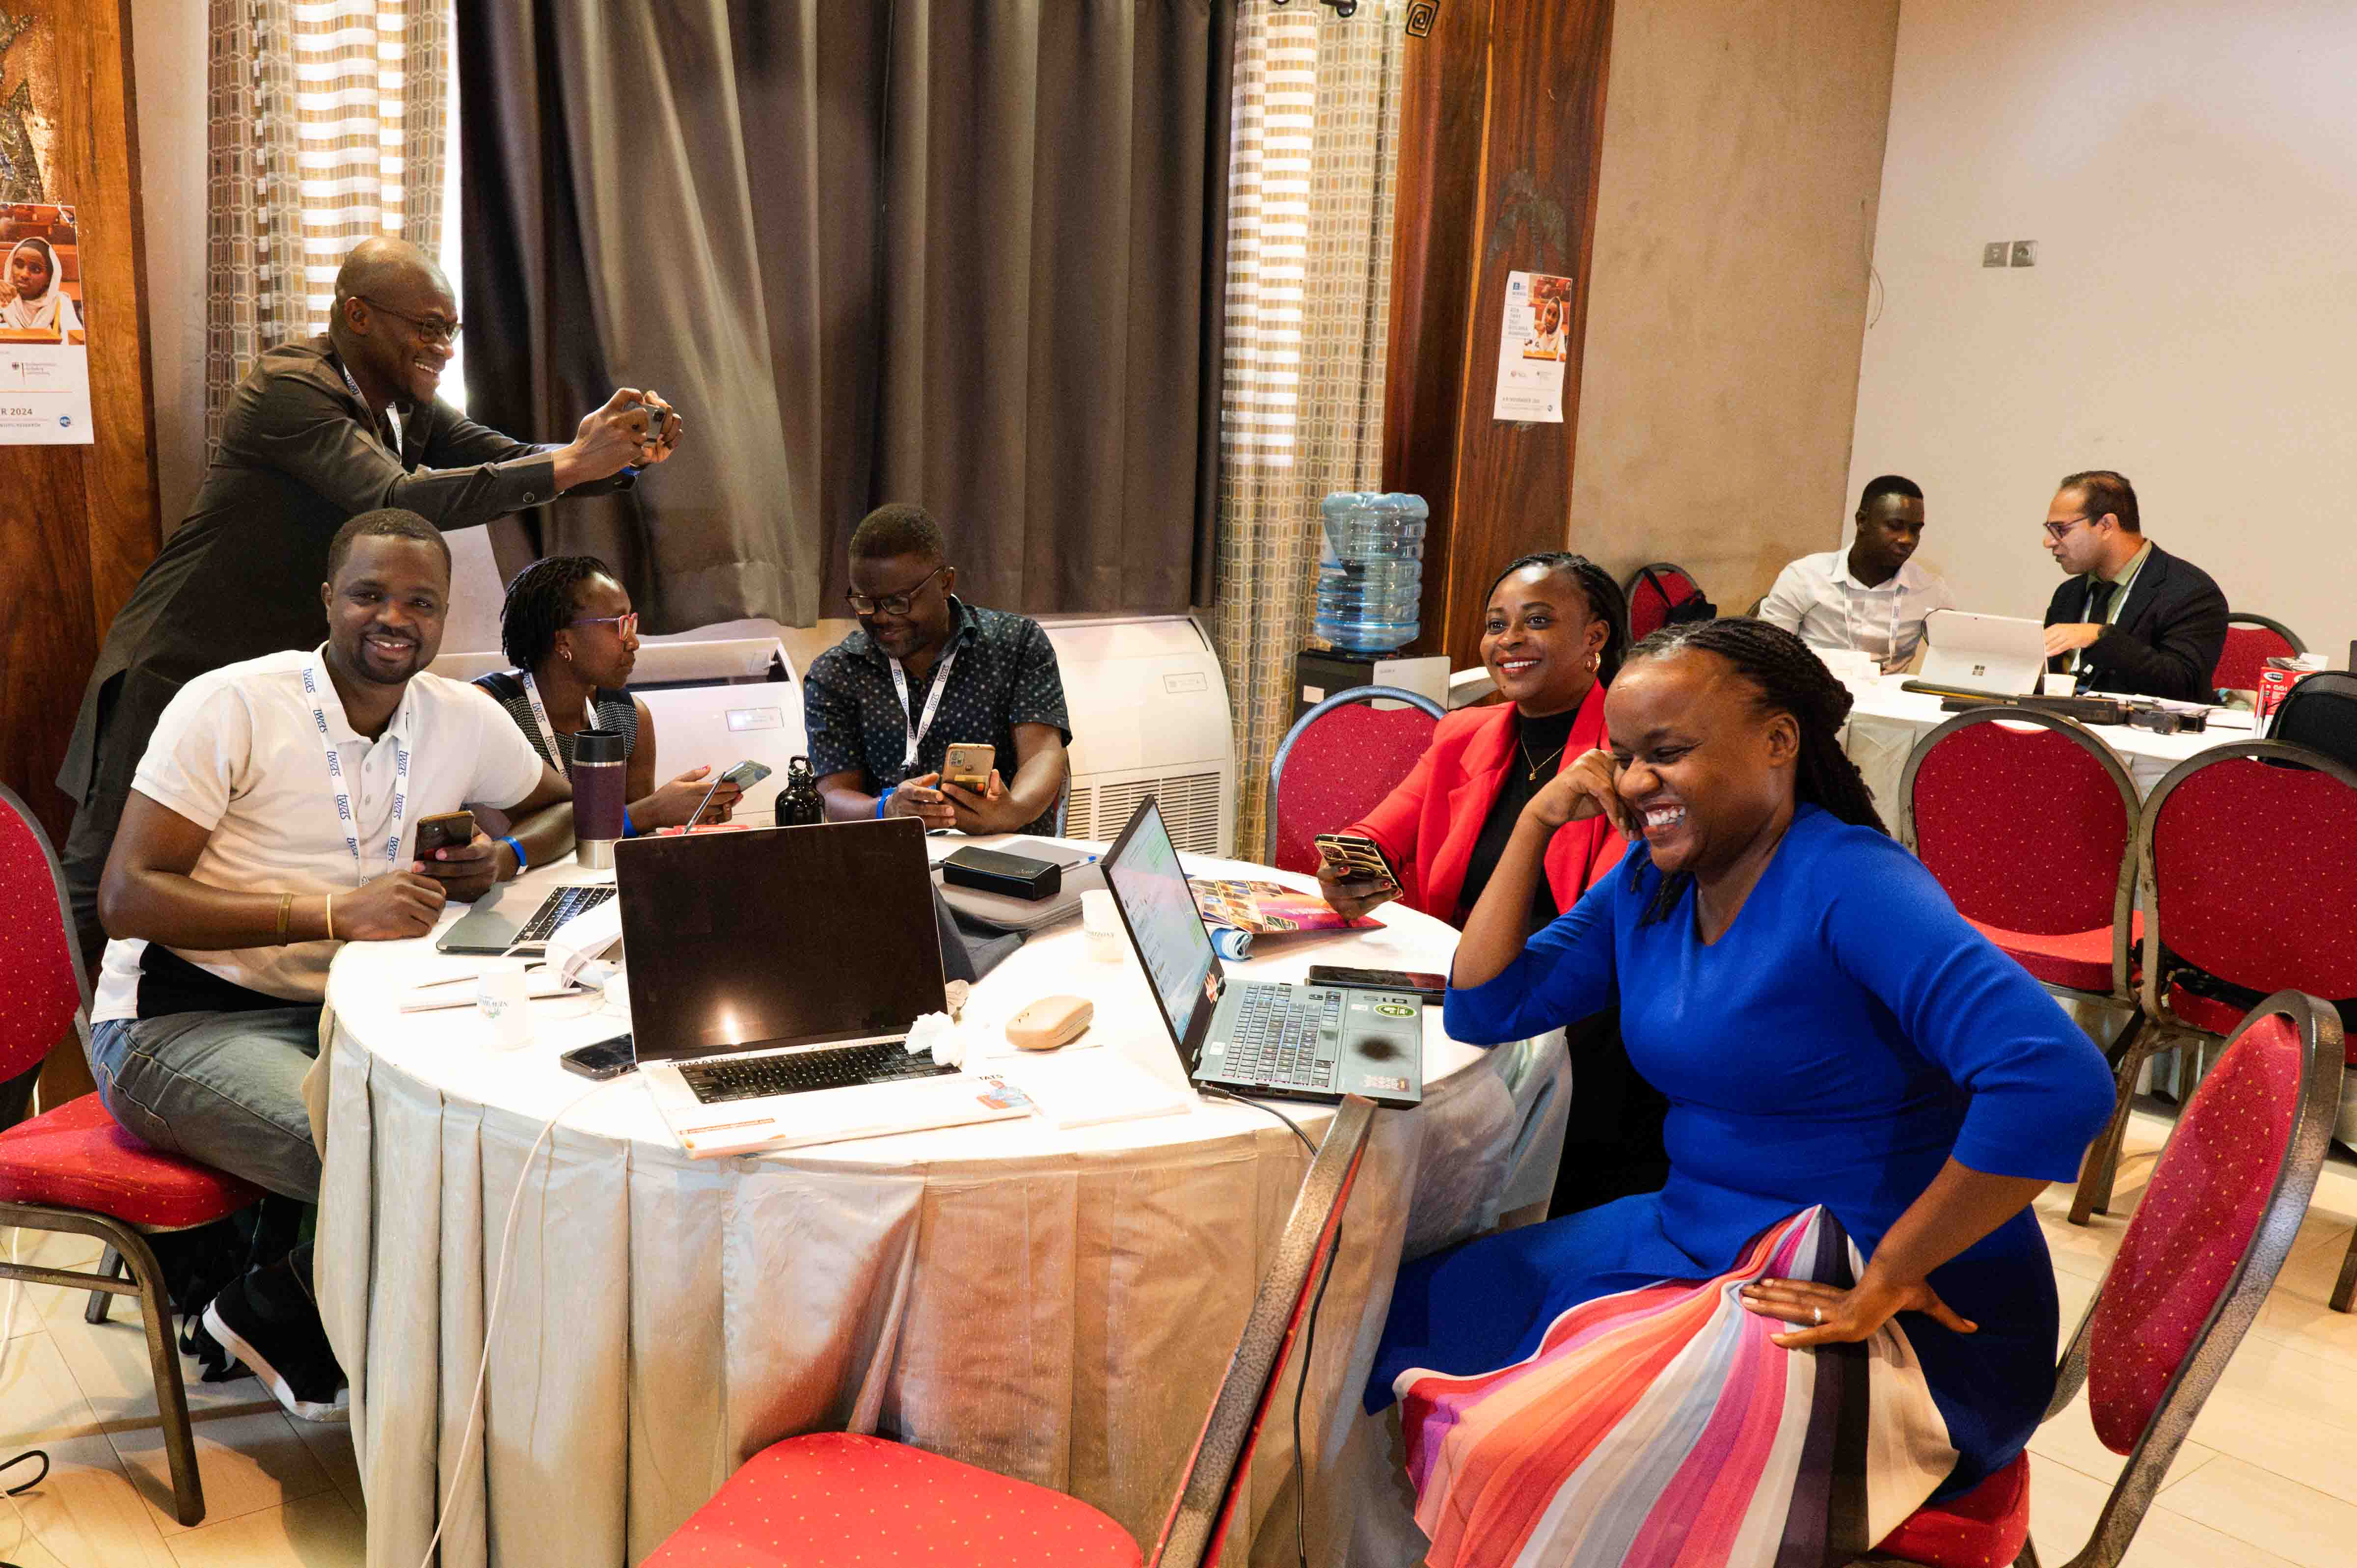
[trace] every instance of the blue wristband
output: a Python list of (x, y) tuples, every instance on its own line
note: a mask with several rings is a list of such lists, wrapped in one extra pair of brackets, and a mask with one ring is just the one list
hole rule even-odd
[(517, 865), (517, 875), (521, 875), (529, 866), (528, 858), (517, 840), (513, 836), (502, 837), (499, 842), (510, 848), (515, 856)]
[(878, 795), (875, 815), (880, 820), (885, 814), (887, 805), (898, 786), (888, 786)]
[(637, 836), (638, 832), (625, 807), (622, 813), (623, 830), (622, 836), (626, 839)]

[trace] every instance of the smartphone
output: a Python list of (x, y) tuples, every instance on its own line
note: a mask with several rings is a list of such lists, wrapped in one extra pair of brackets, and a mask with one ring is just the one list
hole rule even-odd
[(1397, 895), (1403, 888), (1396, 872), (1380, 844), (1365, 835), (1348, 833), (1321, 833), (1313, 839), (1324, 864), (1334, 868), (1341, 880), (1357, 883), (1372, 881), (1383, 885), (1382, 891)]
[(689, 820), (691, 826), (699, 821), (719, 786), (725, 783), (736, 785), (740, 790), (748, 790), (770, 775), (773, 769), (757, 760), (747, 759), (716, 777)]
[(629, 1032), (563, 1054), (559, 1060), (567, 1070), (596, 1080), (610, 1079), (635, 1069), (634, 1036)]
[(942, 782), (955, 785), (977, 793), (986, 791), (989, 775), (995, 764), (995, 746), (987, 744), (959, 743), (947, 746), (942, 775)]
[(1446, 975), (1431, 972), (1364, 969), (1313, 963), (1308, 970), (1308, 983), (1346, 988), (1413, 993), (1435, 1004), (1444, 999), (1448, 983)]
[(438, 849), (463, 847), (471, 842), (475, 832), (474, 818), (469, 811), (461, 810), (424, 817), (419, 822), (416, 829), (414, 859), (428, 859)]

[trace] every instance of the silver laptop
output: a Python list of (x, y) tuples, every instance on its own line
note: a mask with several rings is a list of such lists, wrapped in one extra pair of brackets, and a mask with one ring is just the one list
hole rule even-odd
[(1353, 1092), (1387, 1106), (1412, 1107), (1422, 1101), (1422, 1000), (1415, 994), (1263, 982), (1228, 983), (1156, 801), (1143, 800), (1101, 862), (1105, 880), (1189, 1080), (1240, 1094), (1336, 1102)]
[(657, 1107), (692, 1156), (790, 1147), (1026, 1114), (1028, 1106), (995, 1085), (907, 1051), (904, 1038), (920, 1015), (945, 1010), (944, 976), (921, 824), (901, 818), (627, 840), (617, 848), (616, 867), (636, 1059)]
[(484, 893), (436, 942), (437, 951), (466, 955), (537, 955), (544, 951), (548, 937), (560, 925), (599, 906), (615, 897), (615, 887), (606, 883), (566, 885), (551, 890), (533, 907), (510, 884), (497, 884)]
[(1933, 688), (2006, 697), (2035, 694), (2046, 664), (2043, 625), (2038, 620), (1986, 615), (1943, 607), (1931, 613), (1925, 620), (1926, 654), (1911, 688)]

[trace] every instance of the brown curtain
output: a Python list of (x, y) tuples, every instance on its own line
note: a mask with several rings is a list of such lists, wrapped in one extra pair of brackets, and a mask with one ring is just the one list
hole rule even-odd
[(963, 591), (982, 603), (1033, 610), (1183, 609), (1209, 582), (1216, 468), (1217, 306), (1232, 19), (1226, 0), (906, 0), (853, 6), (821, 0), (460, 0), (470, 406), (500, 427), (557, 438), (614, 383), (657, 386), (689, 420), (689, 446), (630, 496), (553, 509), (528, 544), (540, 553), (587, 550), (617, 561), (651, 622), (666, 629), (748, 615), (808, 625), (843, 591), (843, 547), (860, 515), (885, 499), (922, 501), (949, 527)]

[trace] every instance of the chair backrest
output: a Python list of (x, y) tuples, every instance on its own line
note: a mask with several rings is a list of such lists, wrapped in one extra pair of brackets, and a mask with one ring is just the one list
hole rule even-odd
[[(1291, 871), (1314, 872), (1319, 861), (1313, 840), (1318, 833), (1335, 832), (1361, 818), (1405, 778), (1428, 746), (1444, 710), (1426, 696), (1400, 688), (1372, 685), (1340, 692), (1310, 707), (1287, 731), (1270, 763), (1264, 863)], [(1401, 704), (1388, 709), (1372, 706), (1379, 700)]]
[(1987, 707), (1961, 714), (1932, 730), (1912, 749), (1900, 778), (1900, 833), (1968, 918), (2023, 933), (2066, 934), (2112, 925), (2116, 932), (2117, 983), (2125, 981), (2127, 924), (2134, 886), (2133, 835), (2139, 803), (2132, 780), (2107, 745), (2069, 717), (2029, 709)]
[(2092, 1306), (2074, 1337), (2058, 1376), (2055, 1407), (2067, 1403), (2084, 1377), (2095, 1433), (2112, 1451), (2131, 1455), (2078, 1563), (2103, 1568), (2117, 1563), (2225, 1363), (2258, 1314), (2299, 1230), (2332, 1131), (2343, 1074), (2342, 1024), (2330, 1004), (2288, 990), (2270, 996), (2249, 1014), (2180, 1114)]
[(24, 802), (5, 786), (0, 786), (0, 975), (5, 975), (5, 998), (0, 998), (0, 1082), (15, 1077), (40, 1063), (50, 1048), (75, 1031), (86, 997), (86, 987), (59, 866), (47, 835)]
[(1195, 1568), (1218, 1557), (1239, 1502), (1239, 1478), (1247, 1473), (1255, 1443), (1279, 1391), (1289, 1358), (1338, 1246), (1340, 1226), (1372, 1128), (1373, 1102), (1351, 1095), (1340, 1104), (1314, 1157), (1250, 1310), (1244, 1329), (1195, 1447), (1150, 1562), (1152, 1568)]
[(2313, 751), (2273, 740), (2250, 740), (2208, 748), (2172, 770), (2149, 795), (2138, 823), (2138, 857), (2147, 901), (2144, 994), (2148, 1013), (2161, 1016), (2162, 950), (2228, 983), (2262, 994), (2291, 987), (2335, 998), (2357, 994), (2357, 771)]
[(1699, 585), (1690, 573), (1673, 563), (1662, 562), (1641, 566), (1624, 585), (1629, 611), (1629, 628), (1631, 643), (1666, 625), (1672, 607), (1704, 597)]
[(2217, 690), (2255, 690), (2266, 658), (2287, 657), (2307, 651), (2304, 643), (2285, 625), (2267, 617), (2238, 611), (2229, 615), (2226, 637), (2210, 684)]
[(2269, 738), (2305, 746), (2357, 769), (2357, 674), (2338, 670), (2309, 673), (2292, 686), (2271, 720), (2267, 733)]

